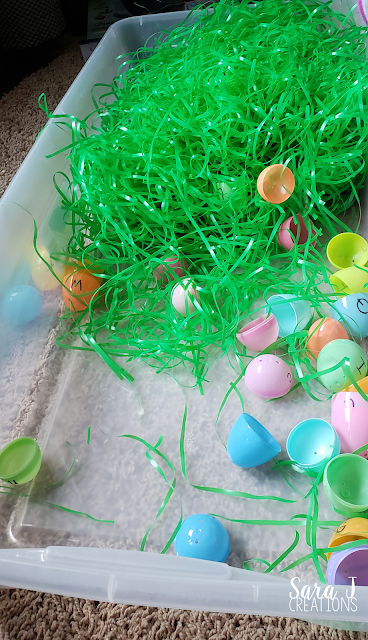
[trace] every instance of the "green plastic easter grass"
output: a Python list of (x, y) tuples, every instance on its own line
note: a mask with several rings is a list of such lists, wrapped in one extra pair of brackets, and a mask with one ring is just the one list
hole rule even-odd
[[(320, 294), (318, 287), (328, 280), (328, 271), (311, 241), (286, 253), (276, 242), (277, 229), (288, 216), (302, 214), (308, 229), (315, 228), (318, 248), (323, 230), (331, 235), (346, 227), (340, 217), (353, 203), (359, 204), (357, 192), (364, 182), (368, 119), (365, 107), (368, 76), (364, 42), (366, 29), (356, 28), (351, 17), (342, 17), (340, 26), (328, 4), (295, 0), (285, 4), (265, 0), (258, 5), (216, 3), (212, 16), (200, 10), (180, 26), (139, 50), (137, 54), (121, 57), (120, 72), (111, 86), (98, 86), (94, 92), (95, 109), (84, 121), (70, 116), (51, 116), (70, 130), (70, 187), (62, 196), (72, 235), (66, 255), (53, 255), (53, 259), (73, 259), (85, 264), (89, 259), (102, 271), (103, 285), (87, 310), (70, 322), (71, 315), (66, 313), (66, 335), (58, 343), (70, 348), (70, 336), (78, 336), (113, 368), (114, 356), (142, 357), (159, 370), (176, 366), (180, 362), (194, 374), (197, 384), (203, 384), (209, 366), (208, 346), (217, 344), (225, 351), (234, 348), (236, 329), (250, 314), (252, 302), (277, 292), (307, 295), (315, 308), (332, 295)], [(172, 283), (155, 282), (154, 270), (171, 253), (189, 261), (187, 275), (192, 278), (201, 297), (195, 313), (183, 320), (171, 306)], [(264, 167), (273, 163), (282, 163), (293, 171), (297, 184), (291, 197), (281, 206), (263, 201), (256, 189), (257, 177)], [(168, 267), (175, 282), (179, 279)], [(44, 99), (41, 106), (49, 113)]]

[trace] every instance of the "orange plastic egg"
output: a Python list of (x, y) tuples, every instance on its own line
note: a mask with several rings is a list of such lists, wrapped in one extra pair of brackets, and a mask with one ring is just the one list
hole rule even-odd
[(73, 267), (68, 267), (66, 275), (63, 280), (65, 287), (63, 287), (63, 295), (64, 301), (69, 310), (74, 311), (83, 311), (89, 303), (94, 293), (98, 290), (101, 285), (101, 279), (87, 270), (82, 268), (77, 270)]
[(293, 192), (295, 185), (295, 181), (294, 176), (290, 169), (281, 164), (267, 166), (260, 174), (257, 180), (257, 189), (262, 198), (267, 201), (274, 204), (280, 204), (287, 200)]
[(316, 360), (320, 352), (325, 345), (333, 340), (342, 339), (350, 339), (344, 327), (336, 320), (332, 318), (325, 318), (324, 320), (320, 319), (313, 323), (308, 332), (306, 346), (308, 350), (307, 354), (310, 360)]

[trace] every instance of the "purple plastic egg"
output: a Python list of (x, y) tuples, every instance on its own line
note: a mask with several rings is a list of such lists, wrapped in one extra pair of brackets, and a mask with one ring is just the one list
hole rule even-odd
[(291, 370), (288, 364), (278, 356), (270, 354), (265, 354), (257, 357), (249, 364), (246, 370), (244, 378), (245, 383), (249, 390), (259, 396), (269, 399), (282, 397), (291, 389), (293, 382), (293, 378)]
[(352, 585), (351, 577), (354, 576), (356, 586), (368, 586), (368, 545), (363, 546), (356, 547), (343, 551), (332, 553), (329, 559), (327, 567), (327, 577), (329, 584), (336, 585)]

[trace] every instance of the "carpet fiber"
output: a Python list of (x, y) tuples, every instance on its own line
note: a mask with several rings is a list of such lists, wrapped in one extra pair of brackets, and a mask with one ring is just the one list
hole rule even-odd
[(298, 640), (310, 640), (321, 639), (336, 640), (361, 639), (366, 638), (366, 633), (337, 631), (288, 618), (196, 612), (136, 606), (107, 604), (18, 590), (3, 590), (0, 600), (0, 623), (5, 631), (0, 640), (16, 639), (21, 640), (45, 639), (50, 640), (123, 640), (257, 640), (261, 639)]
[[(72, 640), (119, 640), (123, 639), (164, 640), (245, 640), (249, 639), (312, 640), (316, 639), (343, 640), (362, 640), (368, 638), (366, 633), (334, 630), (289, 618), (284, 618), (195, 612), (126, 605), (114, 605), (14, 589), (1, 589), (0, 594), (0, 640)], [(0, 100), (0, 197), (27, 154), (46, 120), (44, 113), (38, 108), (38, 98), (41, 93), (46, 92), (49, 107), (52, 111), (61, 99), (83, 65), (82, 57), (76, 40), (66, 38), (64, 52), (49, 65), (24, 80), (12, 91)]]

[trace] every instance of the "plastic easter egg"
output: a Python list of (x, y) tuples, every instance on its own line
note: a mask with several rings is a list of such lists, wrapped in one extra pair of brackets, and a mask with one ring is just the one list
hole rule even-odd
[(361, 16), (365, 24), (368, 25), (368, 5), (367, 0), (358, 0), (358, 9)]
[[(368, 537), (368, 520), (365, 518), (357, 517), (355, 518), (351, 518), (342, 523), (335, 531), (331, 538), (328, 546), (331, 548), (350, 542)], [(331, 553), (326, 553), (328, 559), (331, 555)]]
[(295, 461), (302, 470), (308, 470), (314, 474), (318, 474), (324, 464), (330, 459), (339, 454), (340, 450), (340, 443), (336, 432), (330, 424), (324, 420), (317, 418), (312, 418), (301, 422), (293, 428), (288, 437), (286, 446), (288, 454), (291, 460)]
[(342, 391), (334, 396), (331, 403), (331, 422), (338, 435), (341, 445), (341, 449), (343, 453), (351, 453), (362, 446), (368, 443), (368, 404), (352, 386), (353, 391)]
[(281, 164), (267, 166), (260, 174), (257, 180), (257, 189), (262, 198), (267, 201), (274, 204), (280, 204), (284, 202), (289, 198), (293, 191), (295, 186), (295, 180), (293, 174), (289, 168)]
[(290, 294), (277, 294), (270, 297), (267, 301), (268, 308), (276, 317), (279, 327), (279, 336), (284, 337), (290, 335), (296, 331), (301, 331), (307, 326), (312, 316), (312, 310), (310, 305), (307, 301)]
[(34, 478), (37, 474), (41, 465), (41, 452), (37, 443), (33, 438), (27, 437), (22, 437), (12, 441), (1, 450), (0, 455), (0, 478), (5, 481), (11, 484), (25, 484)]
[(85, 269), (77, 267), (69, 269), (63, 280), (65, 287), (63, 287), (63, 297), (66, 305), (70, 311), (83, 311), (88, 305), (95, 292), (100, 288), (102, 281), (100, 278)]
[(232, 193), (232, 189), (227, 183), (223, 182), (219, 183), (218, 182), (216, 186), (220, 199), (225, 202), (229, 201), (230, 198)]
[(368, 262), (368, 244), (364, 238), (357, 234), (350, 232), (339, 234), (332, 238), (327, 247), (327, 257), (330, 263), (337, 269), (345, 269), (354, 265), (362, 267)]
[(50, 230), (58, 234), (63, 234), (66, 230), (67, 223), (66, 222), (65, 217), (69, 217), (65, 210), (60, 206), (56, 206), (51, 212), (48, 221), (48, 226)]
[[(296, 224), (293, 217), (289, 218), (282, 223), (277, 234), (277, 242), (284, 248), (289, 251), (293, 248), (297, 238), (297, 245), (303, 246), (308, 241), (309, 233), (302, 216), (297, 214), (298, 224)], [(316, 231), (312, 228), (312, 235), (316, 235)], [(312, 241), (311, 245), (315, 247), (316, 241)]]
[[(41, 290), (47, 291), (55, 288), (59, 285), (59, 281), (55, 277), (45, 263), (41, 259), (36, 252), (33, 253), (31, 264), (31, 272), (33, 281), (36, 287), (37, 287)], [(51, 260), (48, 252), (45, 247), (39, 247), (38, 250), (44, 260), (50, 264), (60, 279), (61, 279), (65, 268)]]
[(268, 461), (278, 454), (281, 450), (280, 446), (267, 429), (254, 418), (248, 414), (243, 413), (236, 421), (230, 431), (227, 442), (227, 451), (229, 458), (233, 464), (243, 468), (251, 468), (262, 464)]
[(356, 586), (368, 586), (368, 545), (364, 545), (359, 547), (353, 548), (343, 551), (333, 553), (328, 561), (327, 570), (327, 579), (329, 584), (334, 585), (349, 585), (351, 588), (352, 582), (351, 577), (354, 576), (354, 582)]
[(11, 324), (15, 326), (19, 326), (32, 321), (39, 316), (42, 308), (42, 297), (38, 290), (31, 286), (27, 285), (19, 285), (7, 290), (3, 298), (0, 309), (2, 316)]
[(320, 319), (313, 323), (308, 332), (307, 342), (306, 340), (307, 355), (311, 361), (317, 360), (319, 353), (325, 345), (334, 340), (341, 339), (349, 339), (348, 335), (341, 323), (334, 319), (330, 318), (323, 318), (325, 319)]
[[(322, 348), (317, 360), (317, 371), (321, 372), (338, 364), (344, 358), (348, 359), (351, 372), (355, 380), (359, 380), (367, 375), (367, 357), (364, 351), (359, 345), (352, 341), (340, 339), (330, 342)], [(348, 384), (349, 380), (342, 367), (332, 372), (321, 375), (319, 379), (321, 383), (327, 388), (336, 393), (340, 391)]]
[(263, 315), (259, 318), (245, 325), (236, 335), (237, 339), (246, 347), (254, 351), (261, 351), (265, 349), (270, 345), (277, 340), (279, 332), (279, 327), (275, 316), (271, 313), (268, 315)]
[(179, 283), (175, 285), (172, 291), (172, 305), (181, 315), (185, 317), (193, 313), (197, 310), (192, 301), (191, 297), (195, 298), (198, 302), (200, 301), (199, 292), (193, 287), (191, 282), (189, 278), (182, 280), (181, 284)]
[(366, 293), (358, 293), (345, 296), (336, 301), (331, 308), (332, 317), (340, 321), (344, 324), (351, 335), (356, 338), (361, 339), (368, 336), (368, 292)]
[(171, 256), (166, 257), (160, 265), (154, 269), (153, 274), (157, 281), (161, 281), (164, 285), (170, 280), (175, 280), (175, 273), (178, 278), (182, 278), (188, 268), (188, 264), (186, 260), (182, 258), (178, 258), (176, 255), (172, 254)]
[(229, 554), (230, 548), (230, 539), (227, 531), (221, 522), (214, 517), (206, 514), (200, 513), (188, 517), (183, 521), (175, 539), (175, 551), (178, 556), (221, 562), (225, 562)]
[(368, 270), (366, 269), (358, 268), (353, 266), (336, 272), (330, 276), (330, 281), (333, 288), (336, 292), (342, 295), (348, 295), (364, 291), (368, 291)]
[(270, 354), (266, 354), (254, 358), (247, 367), (244, 378), (245, 383), (249, 390), (259, 396), (270, 399), (284, 396), (291, 389), (293, 382), (293, 377), (289, 365), (278, 356)]
[[(367, 395), (368, 395), (368, 377), (364, 377), (356, 383), (359, 388)], [(344, 388), (343, 391), (350, 392), (356, 392), (356, 390), (353, 384), (350, 384), (350, 385)]]
[(323, 484), (325, 492), (331, 505), (341, 511), (348, 513), (362, 512), (368, 510), (368, 461), (363, 457), (353, 454), (342, 454), (331, 459), (327, 465), (324, 472)]

